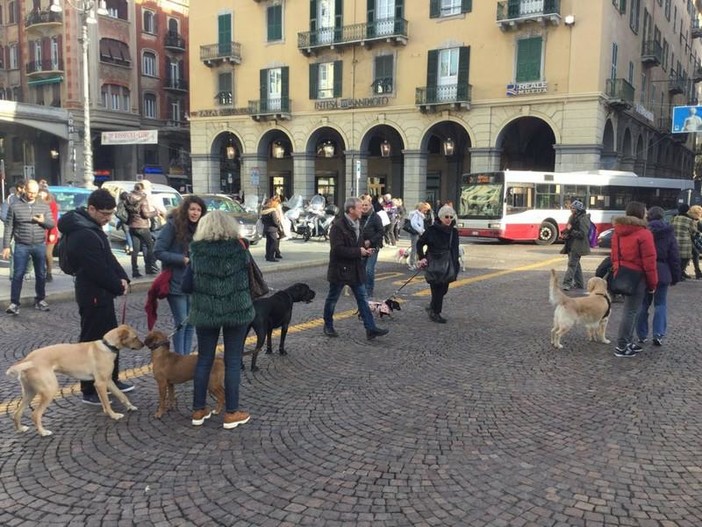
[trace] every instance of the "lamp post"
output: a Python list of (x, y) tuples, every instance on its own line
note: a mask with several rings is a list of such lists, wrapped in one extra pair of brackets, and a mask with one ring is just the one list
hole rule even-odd
[[(82, 53), (82, 73), (84, 106), (83, 167), (83, 183), (86, 188), (94, 188), (93, 154), (92, 149), (90, 103), (90, 84), (88, 54), (90, 41), (88, 30), (90, 25), (98, 23), (94, 13), (101, 15), (108, 15), (105, 0), (96, 1), (92, 0), (63, 0), (81, 15), (82, 33), (80, 40)], [(52, 0), (50, 11), (57, 13), (64, 11), (59, 0)]]

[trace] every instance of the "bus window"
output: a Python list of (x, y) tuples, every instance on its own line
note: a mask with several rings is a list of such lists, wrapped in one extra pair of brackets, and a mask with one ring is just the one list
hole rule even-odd
[(508, 187), (506, 201), (506, 214), (513, 214), (529, 209), (533, 208), (534, 199), (534, 188), (530, 186), (513, 186)]
[(596, 186), (590, 186), (588, 189), (588, 199), (586, 203), (586, 208), (588, 209), (605, 210), (609, 202), (609, 199), (602, 187)]
[(587, 186), (581, 185), (564, 185), (563, 195), (564, 197), (563, 209), (570, 209), (570, 203), (576, 199), (585, 203), (588, 190)]
[(464, 218), (498, 218), (502, 216), (502, 201), (503, 183), (467, 183), (461, 190), (458, 216)]
[(536, 184), (536, 209), (556, 209), (560, 208), (560, 185), (550, 184)]

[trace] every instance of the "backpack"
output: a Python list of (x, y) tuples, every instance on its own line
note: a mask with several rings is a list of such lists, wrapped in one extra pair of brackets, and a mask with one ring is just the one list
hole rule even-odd
[(141, 208), (142, 202), (144, 198), (139, 199), (135, 202), (130, 197), (123, 201), (119, 201), (124, 203), (124, 207), (128, 215), (128, 221), (133, 217), (141, 217)]
[[(60, 239), (57, 245), (57, 251), (59, 262), (59, 267), (65, 275), (75, 276), (79, 270), (71, 260), (68, 248), (68, 242), (69, 234), (63, 234)], [(100, 241), (101, 247), (104, 251), (104, 245), (103, 241), (97, 233), (92, 233), (97, 236)], [(94, 231), (89, 229), (91, 233)]]
[(126, 224), (129, 222), (129, 214), (124, 200), (121, 200), (117, 205), (115, 213), (115, 216), (121, 223)]
[(598, 243), (598, 234), (596, 225), (591, 220), (588, 235), (589, 244), (591, 248), (593, 248), (597, 247)]

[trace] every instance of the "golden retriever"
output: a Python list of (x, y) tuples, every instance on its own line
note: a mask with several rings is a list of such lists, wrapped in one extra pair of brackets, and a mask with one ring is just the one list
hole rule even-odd
[(555, 269), (552, 268), (549, 291), (550, 303), (555, 306), (553, 327), (551, 331), (551, 344), (556, 348), (562, 348), (561, 339), (577, 322), (584, 325), (587, 331), (588, 340), (607, 344), (611, 342), (605, 336), (610, 311), (611, 300), (608, 295), (606, 281), (597, 277), (590, 278), (587, 283), (588, 295), (583, 297), (570, 297), (563, 293), (559, 287)]
[(42, 426), (42, 415), (57, 393), (59, 385), (56, 373), (61, 373), (82, 380), (94, 380), (96, 391), (102, 404), (103, 411), (111, 418), (117, 420), (122, 418), (124, 414), (113, 412), (107, 393), (107, 389), (129, 410), (138, 410), (117, 387), (112, 380), (115, 356), (115, 350), (126, 348), (136, 350), (141, 349), (143, 345), (135, 330), (127, 325), (121, 325), (105, 334), (103, 339), (89, 342), (57, 344), (37, 349), (31, 352), (23, 359), (14, 364), (7, 370), (6, 375), (16, 375), (22, 387), (22, 398), (13, 416), (14, 425), (17, 431), (22, 432), (27, 431), (29, 427), (21, 425), (21, 416), (26, 407), (31, 403), (35, 396), (39, 394), (39, 402), (32, 414), (32, 419), (39, 434), (47, 437), (53, 433)]

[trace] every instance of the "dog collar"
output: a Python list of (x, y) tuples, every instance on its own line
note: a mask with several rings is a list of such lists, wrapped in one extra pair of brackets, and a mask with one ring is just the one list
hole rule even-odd
[(611, 301), (608, 295), (606, 294), (600, 293), (596, 293), (596, 294), (605, 298), (608, 304), (607, 312), (603, 315), (602, 319), (603, 319), (607, 318), (610, 314), (611, 310)]
[(164, 340), (152, 344), (149, 348), (149, 349), (153, 351), (163, 346), (167, 346), (171, 345), (169, 340)]
[(120, 348), (111, 344), (108, 342), (103, 338), (101, 342), (108, 348), (115, 353), (118, 353), (120, 350)]

